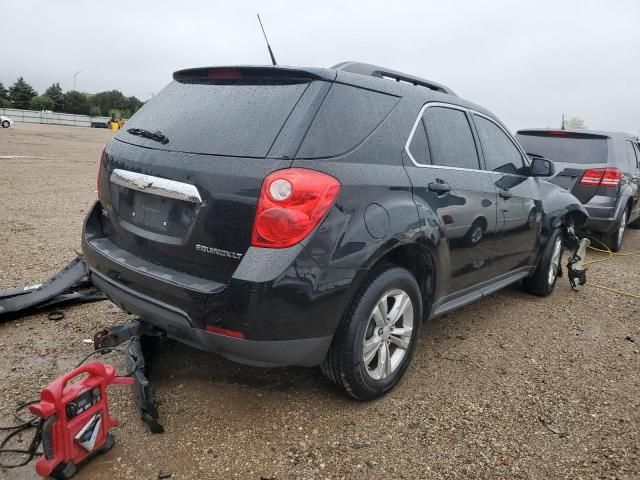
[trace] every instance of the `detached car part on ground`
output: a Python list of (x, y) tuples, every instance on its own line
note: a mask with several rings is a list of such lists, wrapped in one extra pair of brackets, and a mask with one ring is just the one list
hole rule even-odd
[(377, 398), (395, 385), (411, 362), (423, 319), (436, 317), (521, 280), (527, 292), (550, 295), (561, 272), (562, 242), (571, 226), (581, 227), (588, 214), (578, 200), (567, 191), (538, 177), (553, 173), (550, 161), (530, 160), (499, 120), (485, 109), (464, 100), (442, 85), (381, 67), (349, 62), (328, 69), (268, 67), (223, 67), (176, 71), (173, 82), (148, 102), (108, 144), (101, 157), (98, 181), (99, 199), (84, 222), (83, 247), (92, 282), (125, 311), (136, 314), (144, 326), (176, 340), (252, 366), (321, 365), (327, 378), (359, 400)]
[[(34, 310), (40, 310), (71, 303), (84, 303), (105, 300), (105, 295), (94, 287), (89, 280), (86, 266), (82, 257), (78, 256), (58, 273), (43, 283), (26, 286), (0, 289), (0, 321), (13, 316), (21, 316)], [(50, 312), (50, 318), (56, 320), (61, 319), (64, 313), (60, 311)]]
[(577, 130), (530, 129), (518, 131), (517, 138), (531, 156), (545, 157), (555, 163), (555, 174), (548, 180), (572, 192), (585, 207), (590, 216), (585, 225), (586, 233), (599, 235), (613, 252), (617, 252), (621, 249), (627, 225), (640, 229), (640, 150), (634, 138), (624, 133)]

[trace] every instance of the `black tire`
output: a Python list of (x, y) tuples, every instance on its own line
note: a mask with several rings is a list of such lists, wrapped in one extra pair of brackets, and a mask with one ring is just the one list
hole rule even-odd
[(629, 217), (629, 213), (628, 208), (623, 211), (621, 217), (617, 221), (614, 226), (612, 233), (603, 236), (603, 240), (607, 245), (612, 252), (619, 252), (622, 247), (624, 239), (624, 235), (626, 231), (627, 222)]
[[(532, 294), (543, 297), (550, 295), (553, 291), (560, 275), (563, 250), (562, 233), (561, 229), (556, 228), (551, 235), (540, 258), (539, 262), (533, 275), (524, 279), (523, 283), (525, 291)], [(559, 243), (559, 258), (556, 265), (555, 275), (550, 279), (550, 273), (552, 266), (552, 262)]]
[(2, 127), (5, 128), (9, 128), (10, 124), (10, 122), (6, 120), (2, 122)]
[(476, 218), (478, 219), (474, 220), (464, 238), (465, 242), (470, 245), (477, 245), (484, 237), (485, 232), (486, 228), (486, 224), (485, 220), (481, 218)]
[[(358, 292), (336, 332), (331, 346), (321, 367), (324, 375), (340, 388), (358, 400), (370, 400), (380, 397), (393, 388), (403, 375), (410, 363), (418, 340), (422, 322), (422, 303), (420, 290), (414, 276), (406, 269), (394, 266), (387, 266), (372, 275)], [(386, 330), (376, 326), (374, 310), (380, 301), (390, 292), (403, 292), (410, 299), (413, 310), (412, 328), (406, 349), (398, 347), (392, 340), (383, 340), (385, 335), (389, 338), (390, 327)], [(368, 332), (381, 339), (379, 346), (369, 350), (377, 352), (369, 362), (378, 361), (386, 341), (386, 354), (393, 358), (397, 351), (402, 354), (394, 369), (382, 379), (372, 379), (371, 363), (365, 365), (363, 342), (367, 339)], [(400, 316), (403, 325), (408, 319), (409, 306), (404, 312), (408, 317)], [(391, 302), (391, 312), (396, 301), (390, 296), (384, 303)]]

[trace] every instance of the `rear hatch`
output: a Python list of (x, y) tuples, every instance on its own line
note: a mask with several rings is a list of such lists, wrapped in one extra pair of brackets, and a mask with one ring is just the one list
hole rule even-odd
[(102, 221), (105, 234), (110, 242), (148, 262), (223, 283), (228, 281), (250, 245), (255, 210), (263, 179), (272, 171), (289, 167), (305, 134), (335, 75), (332, 71), (277, 68), (244, 67), (192, 69), (176, 72), (172, 82), (132, 117), (107, 146), (103, 156), (98, 182), (99, 198), (108, 217)]
[(522, 130), (517, 133), (517, 139), (527, 153), (532, 156), (543, 157), (554, 162), (556, 174), (548, 181), (568, 190), (584, 204), (588, 202), (596, 195), (604, 195), (608, 196), (617, 195), (619, 180), (602, 178), (613, 174), (608, 163), (609, 137), (599, 134), (561, 130)]

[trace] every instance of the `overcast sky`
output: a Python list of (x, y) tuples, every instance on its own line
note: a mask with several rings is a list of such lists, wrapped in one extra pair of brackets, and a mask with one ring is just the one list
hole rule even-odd
[(502, 1), (498, 0), (440, 1), (288, 1), (136, 1), (0, 0), (0, 79), (7, 87), (22, 75), (39, 93), (58, 80), (65, 91), (73, 88), (73, 75), (78, 70), (77, 90), (93, 92), (114, 88), (146, 100), (170, 81), (173, 70), (204, 65), (269, 63), (269, 57), (254, 13), (260, 12), (277, 60), (280, 64), (327, 67), (344, 60), (366, 61), (422, 76), (448, 85), (460, 95), (493, 111), (513, 130), (525, 127), (559, 126), (562, 113), (582, 118), (589, 128), (637, 133), (640, 127), (640, 0)]

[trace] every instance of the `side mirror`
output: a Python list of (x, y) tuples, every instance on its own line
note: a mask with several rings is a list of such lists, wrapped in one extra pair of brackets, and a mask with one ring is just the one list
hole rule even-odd
[(549, 160), (542, 158), (536, 157), (532, 159), (530, 169), (530, 176), (535, 177), (547, 177), (551, 176), (555, 174), (555, 170), (553, 162)]

